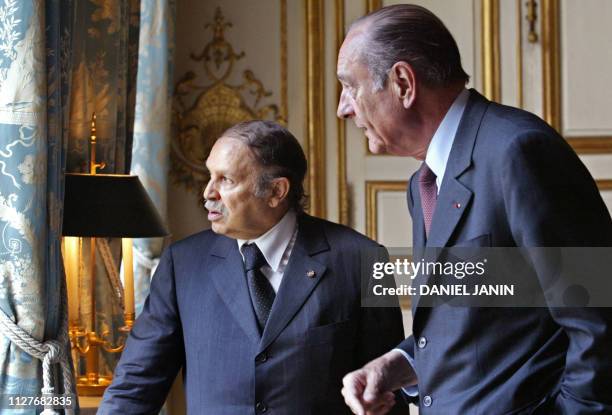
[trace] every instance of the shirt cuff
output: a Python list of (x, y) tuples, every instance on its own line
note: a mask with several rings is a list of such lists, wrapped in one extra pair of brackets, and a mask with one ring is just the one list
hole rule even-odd
[[(401, 388), (403, 392), (407, 395), (411, 397), (415, 397), (419, 396), (418, 389), (418, 385), (409, 385), (411, 386), (406, 386)], [(413, 368), (415, 367), (414, 360), (410, 355), (403, 350), (399, 348), (396, 348), (392, 350), (394, 350), (398, 351), (407, 359), (409, 363)]]

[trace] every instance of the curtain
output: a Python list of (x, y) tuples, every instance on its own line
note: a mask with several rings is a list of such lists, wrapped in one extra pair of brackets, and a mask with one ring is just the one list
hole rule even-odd
[[(141, 19), (136, 102), (136, 110), (133, 141), (131, 173), (139, 176), (164, 221), (167, 217), (167, 185), (169, 166), (169, 153), (172, 95), (175, 5), (174, 0), (141, 0)], [(150, 280), (163, 247), (163, 238), (134, 239), (136, 315), (138, 315), (149, 292)]]
[[(138, 73), (136, 103), (136, 114), (134, 122), (134, 140), (132, 150), (132, 166), (131, 173), (139, 177), (161, 216), (167, 222), (167, 195), (170, 146), (170, 125), (171, 121), (174, 50), (174, 24), (176, 16), (175, 0), (141, 0), (140, 19), (140, 41), (138, 49)], [(149, 238), (145, 239), (134, 239), (134, 287), (136, 314), (138, 316), (149, 293), (151, 277), (157, 265), (163, 246), (163, 238)], [(182, 398), (174, 397), (175, 393), (171, 392), (170, 401)], [(160, 414), (168, 413), (168, 408), (164, 407)]]
[[(65, 285), (60, 246), (64, 184), (64, 172), (89, 172), (89, 140), (92, 115), (96, 114), (97, 140), (97, 161), (107, 164), (99, 173), (132, 173), (139, 175), (160, 212), (165, 218), (171, 95), (174, 7), (172, 0), (0, 0), (0, 330), (0, 393), (36, 397), (44, 387), (55, 385), (55, 393), (71, 392), (73, 376), (67, 363), (61, 371), (54, 364), (69, 356), (66, 325)], [(115, 302), (109, 281), (112, 266), (98, 257), (96, 283), (98, 329), (114, 331), (123, 323), (120, 305)], [(145, 281), (136, 288), (142, 297), (148, 293), (148, 282), (152, 266), (162, 247), (162, 240), (136, 240), (137, 281)], [(119, 243), (98, 238), (98, 249), (107, 249), (119, 263)], [(110, 373), (116, 360), (106, 354), (100, 361)], [(56, 370), (48, 376), (43, 376), (43, 366)]]
[[(64, 172), (88, 172), (91, 117), (96, 114), (98, 149), (97, 161), (106, 163), (102, 173), (124, 173), (129, 171), (134, 113), (140, 6), (139, 1), (107, 0), (0, 0), (0, 309), (9, 320), (0, 320), (3, 335), (0, 339), (1, 389), (3, 395), (37, 396), (45, 384), (40, 362), (33, 357), (44, 358), (46, 350), (58, 354), (54, 338), (63, 342), (63, 356), (69, 355), (65, 322), (65, 290), (60, 247)], [(109, 263), (97, 262), (97, 312), (102, 330), (116, 328), (123, 324), (120, 305), (114, 300), (108, 279)], [(40, 350), (33, 349), (9, 331), (19, 329), (31, 336), (33, 344), (38, 340)], [(99, 244), (108, 247), (118, 263), (119, 243), (100, 239)], [(117, 356), (105, 354), (101, 361), (111, 373)], [(18, 327), (8, 326), (11, 319)]]
[[(148, 193), (163, 219), (167, 221), (167, 186), (169, 166), (170, 131), (172, 102), (175, 6), (175, 0), (141, 0), (140, 31), (135, 121), (134, 126), (131, 173), (138, 175)], [(151, 277), (157, 265), (163, 246), (163, 238), (149, 238), (145, 239), (134, 239), (134, 274), (136, 315), (138, 316), (149, 293)], [(173, 396), (177, 394), (173, 389), (169, 398), (171, 407), (173, 400), (182, 400)], [(161, 414), (169, 413), (169, 408), (163, 407)]]
[[(63, 178), (68, 130), (70, 67), (72, 47), (70, 35), (75, 15), (75, 2), (68, 0), (47, 1), (37, 0), (1, 0), (0, 5), (0, 318), (0, 366), (0, 390), (3, 395), (40, 396), (42, 387), (55, 386), (54, 393), (72, 392), (70, 365), (60, 355), (67, 349), (65, 292), (59, 240), (61, 233), (63, 190)], [(64, 361), (63, 375), (56, 378), (52, 372), (58, 361)], [(45, 360), (46, 370), (42, 374), (41, 363), (38, 359)], [(34, 413), (33, 408), (19, 413)]]

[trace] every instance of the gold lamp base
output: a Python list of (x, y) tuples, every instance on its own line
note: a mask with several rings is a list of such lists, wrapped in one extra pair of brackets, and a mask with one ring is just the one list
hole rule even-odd
[[(125, 348), (125, 342), (120, 342), (115, 348), (107, 338), (110, 332), (105, 331), (100, 338), (96, 332), (90, 331), (88, 332), (82, 328), (75, 322), (71, 322), (69, 333), (72, 349), (75, 354), (73, 357), (76, 363), (75, 367), (75, 371), (79, 372), (79, 356), (85, 357), (85, 367), (87, 374), (83, 376), (77, 376), (77, 391), (79, 395), (84, 396), (95, 397), (102, 396), (105, 390), (112, 382), (112, 375), (101, 375), (99, 372), (99, 358), (98, 354), (101, 346), (106, 353), (119, 353)], [(127, 336), (130, 332), (134, 317), (133, 313), (125, 313), (126, 326), (120, 328), (119, 330)]]
[(88, 377), (83, 376), (77, 378), (77, 392), (79, 396), (102, 396), (106, 388), (111, 384), (112, 380), (112, 376), (101, 376), (92, 382)]

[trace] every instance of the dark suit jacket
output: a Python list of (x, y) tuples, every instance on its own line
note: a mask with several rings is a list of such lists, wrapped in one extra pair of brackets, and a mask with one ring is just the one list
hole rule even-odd
[[(421, 414), (509, 414), (538, 413), (589, 414), (612, 413), (612, 309), (584, 308), (531, 308), (419, 307), (417, 297), (413, 302), (413, 337), (406, 339), (400, 346), (414, 357), (419, 386)], [(492, 103), (473, 90), (457, 133), (440, 190), (428, 240), (425, 244), (430, 247), (475, 246), (514, 247), (612, 246), (612, 221), (591, 176), (565, 140), (539, 118), (527, 112)], [(414, 248), (425, 246), (424, 223), (417, 180), (412, 177), (407, 199), (414, 223)]]
[[(299, 215), (297, 239), (262, 337), (258, 332), (243, 269), (243, 263), (235, 240), (206, 231), (171, 245), (164, 253), (151, 285), (151, 292), (128, 340), (111, 385), (106, 391), (98, 414), (151, 414), (159, 410), (178, 371), (183, 366), (188, 413), (192, 414), (235, 415), (263, 413), (294, 415), (307, 414), (349, 414), (340, 392), (344, 375), (389, 350), (404, 337), (400, 308), (362, 308), (360, 298), (360, 275), (368, 265), (361, 260), (372, 257), (372, 250), (381, 250), (380, 246), (348, 228), (305, 215)], [(316, 273), (314, 277), (307, 276), (310, 270)]]

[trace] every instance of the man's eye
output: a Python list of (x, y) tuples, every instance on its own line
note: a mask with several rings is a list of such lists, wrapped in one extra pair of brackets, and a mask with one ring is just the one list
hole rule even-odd
[(224, 175), (221, 179), (222, 182), (231, 184), (232, 183), (233, 183), (232, 179), (229, 178), (225, 176)]
[(347, 94), (352, 98), (356, 97), (355, 96), (355, 88), (351, 86), (347, 86), (343, 89), (345, 89)]

